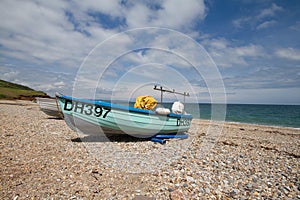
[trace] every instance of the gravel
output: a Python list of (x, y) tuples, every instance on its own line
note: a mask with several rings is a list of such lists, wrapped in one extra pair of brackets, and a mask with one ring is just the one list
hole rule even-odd
[(37, 104), (27, 101), (0, 101), (0, 125), (1, 129), (0, 152), (1, 173), (0, 180), (0, 199), (300, 199), (300, 130), (296, 129), (245, 124), (215, 122), (202, 120), (193, 120), (189, 139), (183, 140), (170, 140), (164, 145), (143, 139), (133, 138), (126, 136), (119, 136), (115, 138), (106, 138), (102, 140), (98, 137), (79, 134), (69, 128), (63, 120), (50, 118), (40, 111)]

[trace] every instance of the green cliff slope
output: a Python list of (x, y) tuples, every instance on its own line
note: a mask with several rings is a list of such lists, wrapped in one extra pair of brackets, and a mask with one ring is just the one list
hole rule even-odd
[(32, 100), (36, 97), (49, 97), (47, 94), (41, 91), (36, 91), (26, 86), (21, 85), (9, 82), (2, 80), (0, 80), (0, 99), (17, 99)]

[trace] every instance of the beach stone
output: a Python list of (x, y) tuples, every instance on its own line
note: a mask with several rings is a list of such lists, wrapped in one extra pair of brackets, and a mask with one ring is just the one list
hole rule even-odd
[(204, 189), (201, 187), (196, 190), (200, 193), (204, 193)]
[(183, 191), (177, 190), (176, 190), (170, 193), (170, 199), (173, 200), (185, 200), (184, 195), (182, 192)]
[(205, 193), (209, 194), (210, 193), (210, 189), (209, 188), (205, 188)]
[(233, 189), (229, 194), (230, 197), (232, 197), (236, 196), (239, 192), (239, 190), (235, 189)]
[(186, 180), (189, 182), (195, 182), (195, 179), (194, 178), (190, 176), (186, 176)]
[(260, 196), (258, 195), (260, 194), (256, 191), (252, 194), (256, 197)]
[[(83, 136), (70, 129), (63, 120), (50, 119), (38, 109), (37, 103), (24, 106), (0, 104), (0, 118), (1, 158), (1, 187), (6, 189), (0, 191), (1, 199), (13, 199), (14, 197), (30, 199), (161, 199), (289, 199), (299, 199), (300, 188), (299, 179), (300, 148), (299, 150), (300, 130), (287, 128), (244, 124), (233, 124), (225, 122), (221, 127), (216, 122), (193, 119), (190, 136), (192, 142), (186, 149), (184, 153), (177, 155), (178, 150), (185, 146), (184, 140), (168, 140), (167, 145), (160, 145), (148, 141), (127, 139), (119, 136), (110, 142), (99, 141), (89, 137)], [(170, 164), (154, 170), (151, 164), (169, 160)], [(215, 137), (208, 130), (217, 128), (222, 128), (221, 137)], [(95, 147), (93, 152), (88, 149), (89, 145)], [(157, 150), (157, 154), (147, 154), (153, 150)], [(156, 155), (163, 154), (163, 161)], [(118, 151), (112, 148), (112, 144), (118, 147)], [(136, 159), (141, 154), (144, 160)], [(140, 168), (148, 170), (140, 173)], [(121, 152), (122, 157), (115, 157)], [(134, 168), (134, 172), (127, 170)]]
[(255, 183), (258, 181), (257, 177), (253, 177), (252, 181)]
[(246, 189), (251, 191), (253, 189), (253, 185), (249, 183), (246, 185)]
[(288, 186), (284, 186), (285, 189), (290, 192), (291, 190), (292, 189)]
[(155, 200), (155, 198), (154, 197), (150, 197), (142, 195), (137, 195), (132, 199), (135, 200)]

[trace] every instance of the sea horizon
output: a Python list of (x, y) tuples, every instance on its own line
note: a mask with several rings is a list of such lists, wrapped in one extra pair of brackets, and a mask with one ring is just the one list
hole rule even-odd
[[(242, 123), (261, 125), (284, 127), (300, 129), (300, 105), (280, 104), (240, 104), (230, 103), (226, 104), (214, 103), (215, 104), (207, 103), (185, 103), (185, 111), (190, 114), (192, 114), (194, 119), (214, 120), (219, 121), (211, 117), (211, 112), (212, 106), (215, 106), (214, 110), (218, 112), (218, 106), (221, 112), (224, 112), (224, 106), (226, 106), (224, 121), (229, 122)], [(171, 109), (172, 105), (172, 102), (166, 102), (162, 104), (165, 107)], [(135, 102), (130, 102), (128, 106), (133, 106)], [(128, 105), (128, 101), (124, 103)]]
[[(226, 122), (234, 122), (252, 124), (273, 126), (295, 128), (300, 128), (300, 105), (294, 104), (266, 104), (232, 103), (228, 103), (224, 104), (220, 103), (193, 103), (189, 102), (185, 104), (185, 110), (187, 113), (192, 114), (194, 119), (217, 120), (211, 117), (211, 112), (212, 106), (215, 106), (214, 109), (218, 113), (218, 106), (221, 112), (224, 112), (224, 106), (226, 106), (226, 110), (224, 118)], [(171, 109), (173, 101), (166, 101), (163, 103), (163, 107)], [(128, 101), (124, 100), (119, 100), (112, 103), (119, 103), (124, 105), (128, 105)], [(130, 100), (129, 106), (133, 106), (135, 102)], [(218, 119), (220, 116), (218, 114)], [(223, 118), (223, 116), (220, 117)]]

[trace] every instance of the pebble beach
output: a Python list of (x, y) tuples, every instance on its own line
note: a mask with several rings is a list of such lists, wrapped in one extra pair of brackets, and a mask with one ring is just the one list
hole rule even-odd
[(157, 199), (290, 199), (300, 199), (300, 129), (233, 123), (194, 119), (189, 133), (190, 137), (186, 140), (170, 140), (164, 145), (145, 140), (126, 137), (108, 140), (101, 140), (82, 135), (70, 129), (63, 120), (49, 117), (40, 110), (38, 104), (30, 101), (1, 101), (0, 102), (0, 125), (1, 129), (0, 152), (0, 199), (134, 199), (138, 200)]

